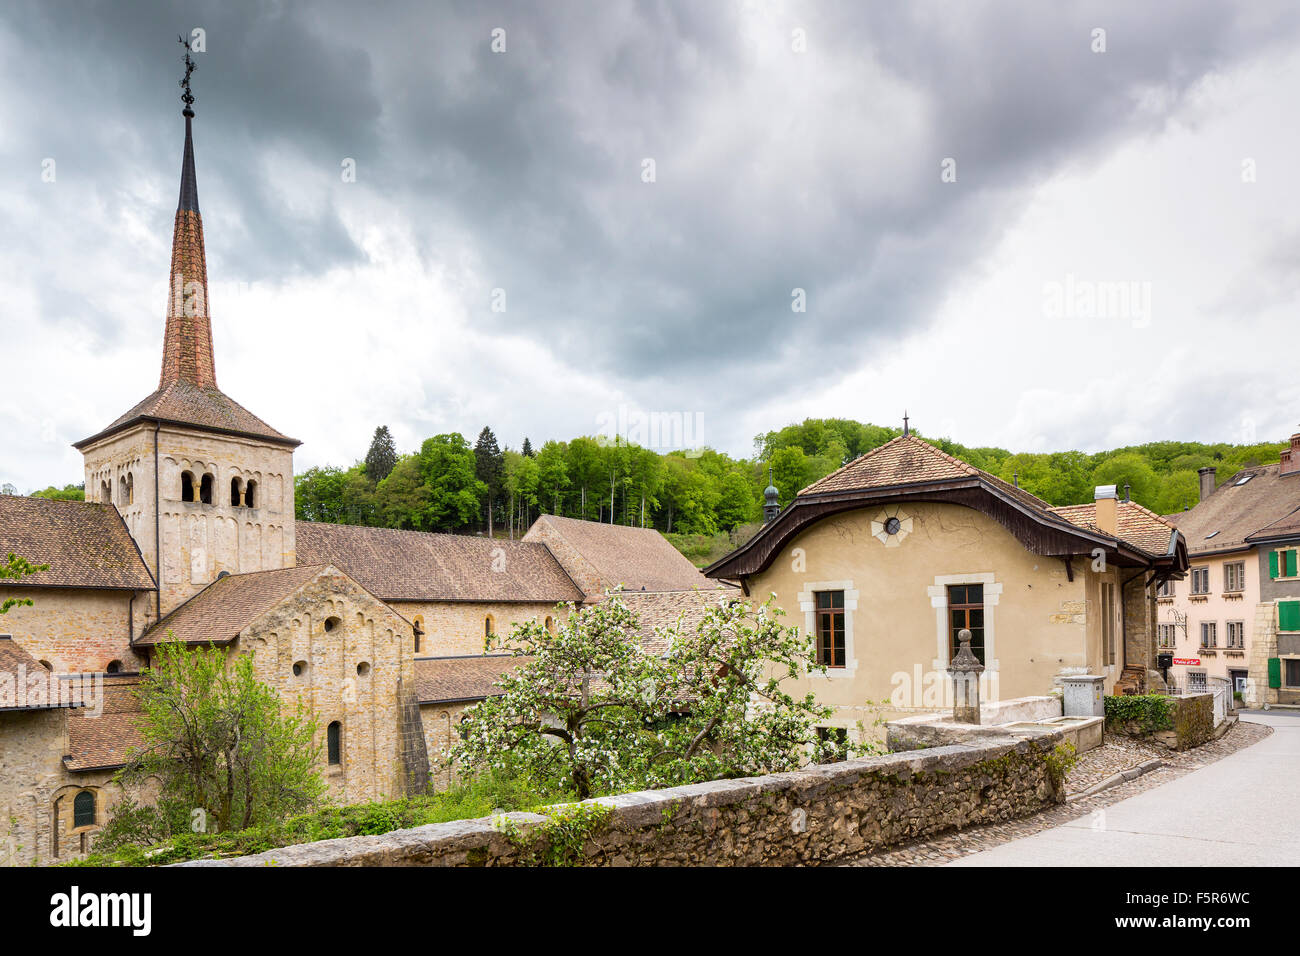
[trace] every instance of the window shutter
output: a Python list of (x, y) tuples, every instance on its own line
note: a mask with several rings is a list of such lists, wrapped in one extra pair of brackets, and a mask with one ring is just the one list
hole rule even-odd
[(1272, 550), (1269, 554), (1269, 571), (1270, 579), (1275, 579), (1279, 577), (1279, 565), (1278, 558), (1279, 552)]
[(1268, 658), (1267, 664), (1268, 676), (1268, 686), (1272, 689), (1277, 689), (1281, 687), (1281, 662), (1280, 658)]
[(1286, 560), (1286, 567), (1285, 576), (1292, 577), (1297, 575), (1297, 551), (1293, 549), (1285, 552)]
[(1300, 631), (1300, 601), (1278, 601), (1278, 630), (1287, 632)]

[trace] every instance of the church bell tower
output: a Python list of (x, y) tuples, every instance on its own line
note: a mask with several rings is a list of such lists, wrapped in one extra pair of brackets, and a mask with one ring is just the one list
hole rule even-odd
[(276, 430), (223, 393), (217, 386), (202, 220), (199, 210), (193, 137), (194, 101), (189, 80), (196, 67), (187, 42), (182, 96), (185, 127), (179, 198), (175, 216), (161, 372), (157, 389), (101, 431), (74, 445), (84, 456), (86, 500), (113, 504), (122, 516), (158, 586), (150, 607), (135, 615), (136, 634), (221, 575), (287, 567), (295, 565), (293, 451), (300, 443)]

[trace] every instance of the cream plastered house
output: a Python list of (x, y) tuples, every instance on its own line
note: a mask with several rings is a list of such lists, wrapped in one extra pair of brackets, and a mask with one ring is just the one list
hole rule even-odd
[(1228, 681), (1247, 706), (1300, 703), (1300, 572), (1295, 559), (1300, 546), (1300, 436), (1296, 434), (1279, 463), (1242, 469), (1217, 486), (1215, 468), (1201, 468), (1201, 500), (1192, 509), (1167, 517), (1187, 538), (1190, 568), (1185, 580), (1169, 582), (1160, 592), (1158, 635), (1162, 649), (1174, 655), (1170, 678), (1183, 688), (1196, 689), (1212, 686), (1215, 678)]
[[(14, 553), (48, 569), (0, 587), (0, 599), (30, 600), (0, 617), (0, 863), (47, 862), (86, 852), (122, 791), (111, 780), (139, 742), (136, 688), (160, 641), (171, 639), (252, 655), (258, 677), (278, 691), (286, 708), (305, 700), (318, 718), (323, 771), (332, 799), (353, 802), (399, 796), (450, 782), (438, 765), (465, 708), (499, 691), (496, 681), (517, 659), (485, 649), (488, 636), (504, 636), (524, 620), (554, 626), (570, 605), (604, 599), (607, 587), (628, 588), (648, 621), (714, 600), (712, 583), (655, 531), (543, 517), (521, 541), (296, 522), (292, 456), (298, 444), (228, 397), (217, 385), (191, 119), (187, 109), (180, 194), (175, 221), (161, 376), (155, 391), (77, 447), (84, 456), (86, 502), (0, 496), (0, 554)], [(92, 688), (95, 699), (69, 692)]]
[(1118, 501), (1113, 488), (1100, 488), (1093, 503), (1059, 508), (951, 456), (906, 432), (805, 489), (748, 543), (706, 570), (710, 576), (737, 582), (755, 600), (773, 594), (786, 619), (816, 636), (817, 656), (828, 672), (807, 676), (799, 686), (836, 710), (831, 726), (853, 738), (879, 738), (879, 722), (902, 714), (951, 707), (947, 670), (961, 628), (972, 630), (972, 648), (987, 668), (980, 679), (983, 701), (1048, 694), (1059, 674), (1082, 671), (1105, 676), (1105, 692), (1136, 691), (1160, 682), (1155, 665), (1155, 588), (1187, 568), (1184, 538), (1167, 522), (1131, 501)]

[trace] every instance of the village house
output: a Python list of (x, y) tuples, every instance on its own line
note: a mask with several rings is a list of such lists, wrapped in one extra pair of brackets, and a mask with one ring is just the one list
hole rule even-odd
[(1191, 509), (1167, 517), (1187, 538), (1191, 570), (1185, 580), (1168, 582), (1158, 594), (1160, 648), (1174, 656), (1169, 679), (1188, 690), (1204, 690), (1224, 681), (1249, 707), (1300, 703), (1300, 570), (1295, 559), (1300, 550), (1300, 433), (1292, 436), (1278, 463), (1241, 469), (1216, 488), (1216, 468), (1200, 469), (1200, 501)]
[(850, 740), (878, 739), (883, 720), (949, 706), (947, 669), (962, 629), (971, 630), (973, 651), (986, 668), (980, 680), (983, 701), (1048, 694), (1059, 676), (1082, 672), (1103, 676), (1106, 694), (1137, 692), (1163, 684), (1155, 666), (1155, 591), (1163, 581), (1180, 576), (1187, 568), (1186, 542), (1173, 525), (1132, 501), (1119, 501), (1113, 486), (1098, 487), (1093, 503), (1055, 508), (1024, 490), (948, 455), (905, 430), (903, 435), (869, 452), (801, 491), (783, 511), (775, 508), (775, 489), (769, 489), (768, 521), (751, 541), (705, 570), (710, 577), (734, 581), (756, 601), (772, 594), (790, 622), (813, 634), (825, 675), (811, 673), (791, 692), (810, 691), (836, 711), (827, 731)]
[(347, 803), (405, 795), (451, 782), (441, 760), (465, 708), (499, 691), (496, 682), (516, 661), (494, 640), (526, 620), (555, 628), (567, 607), (606, 599), (607, 589), (625, 588), (646, 622), (669, 623), (681, 614), (696, 620), (720, 589), (654, 531), (544, 516), (518, 541), (295, 521), (293, 455), (299, 444), (231, 399), (217, 385), (192, 129), (193, 112), (187, 106), (180, 193), (175, 220), (161, 375), (156, 390), (102, 430), (74, 445), (84, 455), (85, 502), (0, 496), (0, 550), (49, 568), (0, 587), (0, 600), (22, 600), (0, 622), (0, 863), (48, 862), (84, 853), (122, 792), (112, 779), (139, 741), (136, 687), (158, 644), (168, 639), (252, 656), (257, 677), (277, 690), (286, 709), (305, 700), (319, 722), (323, 774), (333, 800)]

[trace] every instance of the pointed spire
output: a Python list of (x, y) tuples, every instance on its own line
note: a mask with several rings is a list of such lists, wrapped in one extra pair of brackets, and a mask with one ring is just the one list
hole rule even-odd
[(903, 436), (909, 436), (910, 434), (908, 414), (905, 409), (905, 413), (903, 418), (904, 424), (903, 432)]
[(192, 129), (194, 97), (190, 91), (189, 81), (195, 65), (189, 53), (188, 43), (182, 37), (181, 42), (186, 45), (186, 73), (181, 83), (186, 127), (178, 205), (175, 219), (162, 369), (160, 377), (160, 389), (182, 381), (201, 388), (216, 388), (211, 326), (208, 307), (208, 287), (203, 230), (198, 204)]

